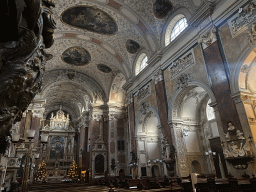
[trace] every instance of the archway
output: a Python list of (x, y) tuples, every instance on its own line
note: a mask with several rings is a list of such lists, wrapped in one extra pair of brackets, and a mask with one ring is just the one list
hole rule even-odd
[(95, 172), (99, 174), (103, 174), (104, 172), (104, 156), (100, 154), (96, 156), (95, 159)]
[(160, 175), (159, 170), (159, 166), (155, 165), (153, 165), (151, 169), (152, 175), (152, 177), (159, 177)]
[(124, 169), (120, 169), (119, 172), (119, 176), (121, 177), (125, 177), (125, 173)]
[[(170, 111), (171, 115), (170, 119), (172, 123), (174, 129), (176, 144), (176, 148), (178, 157), (178, 171), (181, 176), (188, 176), (190, 171), (194, 170), (206, 173), (215, 173), (215, 169), (217, 172), (217, 176), (220, 177), (220, 168), (213, 166), (218, 164), (213, 163), (212, 152), (213, 152), (211, 142), (212, 139), (220, 141), (219, 131), (218, 130), (217, 122), (215, 118), (215, 112), (211, 106), (215, 99), (211, 91), (207, 86), (202, 83), (192, 82), (188, 86), (178, 90), (172, 100), (170, 107)], [(214, 151), (217, 156), (217, 153), (222, 153), (221, 143), (219, 141), (218, 146), (218, 150)], [(199, 165), (194, 162), (198, 162), (200, 166), (199, 170)], [(217, 158), (214, 159), (218, 160)]]
[(193, 162), (192, 160), (191, 166), (192, 170), (190, 171), (193, 173), (197, 173), (201, 174), (202, 173), (201, 168), (201, 166), (199, 162), (195, 160)]
[[(244, 61), (240, 69), (237, 81), (238, 86), (240, 94), (240, 99), (243, 105), (243, 109), (241, 105), (240, 107), (238, 101), (237, 107), (241, 109), (237, 111), (245, 111), (245, 116), (248, 121), (248, 125), (247, 122), (244, 123), (243, 128), (244, 134), (248, 136), (252, 136), (254, 140), (254, 144), (256, 145), (256, 125), (254, 122), (256, 118), (256, 86), (255, 82), (256, 80), (255, 76), (256, 72), (256, 53), (255, 51), (251, 51)], [(246, 130), (246, 126), (247, 124), (250, 128), (251, 129)], [(243, 115), (240, 112), (240, 116)]]
[[(155, 110), (146, 102), (145, 102), (141, 104), (140, 109), (141, 113), (138, 117), (136, 121), (136, 136), (138, 139), (137, 152), (139, 160), (139, 176), (145, 176), (146, 173), (148, 175), (146, 176), (151, 176), (152, 170), (151, 168), (155, 165), (159, 167), (163, 166), (160, 161), (162, 157), (162, 149), (161, 142), (163, 137), (160, 131), (160, 123), (159, 118)], [(164, 175), (160, 170), (162, 170), (162, 168), (158, 171), (159, 176), (160, 175)]]

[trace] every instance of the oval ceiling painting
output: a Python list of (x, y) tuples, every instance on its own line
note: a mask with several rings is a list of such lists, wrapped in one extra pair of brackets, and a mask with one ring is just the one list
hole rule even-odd
[(171, 2), (168, 0), (156, 0), (154, 4), (154, 12), (156, 17), (160, 19), (161, 19), (165, 18), (168, 14), (169, 12), (173, 10), (173, 6)]
[(105, 73), (109, 73), (113, 70), (111, 68), (106, 65), (102, 64), (98, 64), (97, 67), (101, 72)]
[(72, 48), (68, 48), (62, 55), (62, 60), (67, 63), (69, 64), (76, 65), (85, 65), (89, 63), (91, 59), (91, 57), (88, 51), (81, 47), (70, 47)]
[(77, 6), (72, 8), (68, 9), (62, 13), (62, 21), (67, 24), (72, 26), (75, 27), (102, 34), (109, 34), (107, 35), (115, 34), (117, 31), (117, 25), (112, 17), (111, 17), (105, 12), (97, 8), (95, 8), (87, 6)]

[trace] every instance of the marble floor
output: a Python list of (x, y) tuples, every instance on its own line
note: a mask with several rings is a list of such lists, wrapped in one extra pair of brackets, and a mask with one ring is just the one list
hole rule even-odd
[[(99, 186), (78, 186), (80, 187), (64, 188), (52, 189), (48, 189), (47, 188), (47, 192), (108, 192), (110, 188), (109, 187)], [(139, 190), (142, 192), (158, 192), (175, 191), (179, 191), (178, 188), (173, 187), (172, 189), (170, 188), (153, 189), (151, 190)], [(127, 192), (140, 191), (136, 189), (132, 190), (122, 189), (117, 189), (113, 188), (115, 192)], [(33, 190), (29, 192), (44, 192), (46, 191), (45, 189), (43, 190)]]

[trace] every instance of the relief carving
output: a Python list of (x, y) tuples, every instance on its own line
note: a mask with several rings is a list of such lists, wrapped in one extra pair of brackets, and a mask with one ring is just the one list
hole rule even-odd
[(150, 95), (151, 95), (151, 89), (150, 84), (147, 84), (147, 85), (140, 89), (138, 92), (137, 96), (138, 100), (137, 101), (138, 103), (143, 100)]
[(256, 39), (256, 24), (253, 24), (251, 28), (248, 32), (249, 38), (249, 44), (252, 45), (255, 43)]
[(176, 82), (176, 88), (178, 89), (182, 89), (188, 87), (188, 83), (191, 82), (192, 78), (190, 74), (182, 74), (178, 79)]
[(231, 31), (233, 35), (234, 36), (235, 36), (241, 32), (245, 29), (246, 29), (247, 25), (248, 25), (253, 21), (255, 20), (256, 16), (255, 12), (256, 4), (255, 2), (250, 2), (247, 8), (243, 10), (241, 7), (239, 11), (239, 16), (232, 20), (231, 23)]
[[(56, 23), (54, 21), (51, 7), (54, 7), (54, 1), (40, 0), (28, 1), (20, 0), (18, 6), (14, 3), (12, 7), (10, 4), (6, 3), (2, 10), (6, 11), (0, 14), (5, 15), (4, 19), (7, 24), (5, 27), (4, 33), (8, 35), (0, 37), (0, 99), (1, 103), (0, 112), (0, 127), (1, 133), (6, 134), (12, 126), (12, 123), (20, 120), (23, 113), (33, 99), (36, 93), (40, 90), (42, 77), (44, 70), (46, 53), (44, 49), (51, 47), (54, 41), (53, 32), (56, 27)], [(16, 14), (16, 18), (12, 16)]]
[(185, 69), (186, 69), (194, 65), (195, 63), (194, 57), (192, 52), (190, 52), (190, 53), (181, 58), (174, 62), (172, 64), (169, 69), (170, 73), (170, 79), (172, 79), (179, 74), (185, 71)]
[(147, 102), (143, 102), (145, 103), (142, 103), (140, 107), (140, 111), (142, 114), (146, 114), (149, 108), (149, 103)]
[(154, 74), (155, 84), (156, 84), (161, 81), (163, 80), (163, 72), (161, 69), (159, 70)]
[(198, 38), (198, 43), (201, 43), (204, 50), (205, 49), (208, 47), (217, 40), (216, 31), (217, 33), (215, 26), (211, 29), (211, 30), (202, 35)]

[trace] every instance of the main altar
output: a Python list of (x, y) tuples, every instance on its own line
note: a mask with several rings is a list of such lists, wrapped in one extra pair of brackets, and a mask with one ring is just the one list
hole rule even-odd
[(57, 182), (62, 180), (67, 174), (70, 165), (75, 157), (75, 152), (74, 148), (75, 144), (75, 130), (70, 124), (69, 114), (65, 114), (61, 109), (57, 111), (55, 117), (53, 112), (51, 115), (50, 123), (45, 126), (41, 129), (42, 134), (49, 134), (48, 144), (43, 146), (42, 151), (42, 158), (46, 163), (46, 174), (48, 182)]

